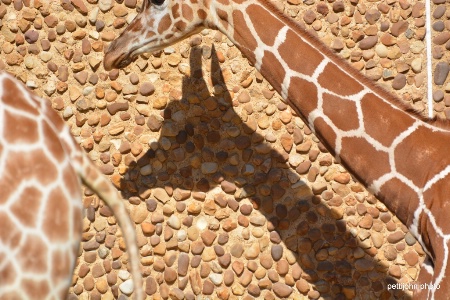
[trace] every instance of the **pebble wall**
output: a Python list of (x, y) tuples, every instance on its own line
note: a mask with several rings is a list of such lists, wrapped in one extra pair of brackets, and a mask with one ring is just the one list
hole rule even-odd
[[(136, 226), (148, 299), (227, 299), (405, 299), (410, 297), (410, 291), (387, 290), (388, 283), (412, 283), (417, 277), (424, 254), (420, 246), (404, 226), (339, 165), (304, 124), (225, 36), (216, 31), (205, 30), (183, 42), (158, 53), (144, 55), (124, 70), (105, 72), (102, 65), (103, 51), (133, 18), (141, 2), (134, 0), (63, 0), (59, 1), (29, 0), (0, 0), (0, 67), (14, 74), (36, 93), (50, 100), (55, 108), (70, 126), (79, 143), (122, 193)], [(407, 0), (327, 0), (289, 0), (276, 3), (286, 14), (307, 28), (356, 68), (422, 112), (426, 108), (425, 1)], [(123, 239), (110, 210), (89, 191), (85, 189), (84, 206), (83, 239), (68, 299), (127, 299), (133, 288), (123, 283), (129, 276)], [(450, 84), (447, 79), (450, 30), (450, 14), (444, 0), (433, 0), (433, 86), (434, 110), (440, 115), (450, 117)]]

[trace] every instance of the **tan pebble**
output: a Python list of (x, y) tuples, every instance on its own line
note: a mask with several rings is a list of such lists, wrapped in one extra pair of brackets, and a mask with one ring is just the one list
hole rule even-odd
[(162, 65), (162, 60), (160, 58), (156, 58), (152, 60), (151, 62), (152, 66), (156, 69), (159, 69)]
[(113, 8), (113, 12), (114, 16), (119, 17), (123, 17), (127, 15), (128, 13), (128, 11), (124, 6), (120, 5), (115, 5)]
[(99, 278), (96, 283), (96, 289), (102, 294), (106, 293), (109, 287), (108, 288), (108, 284), (105, 278)]
[(104, 41), (113, 41), (116, 37), (116, 33), (112, 31), (103, 31), (101, 35), (101, 39)]
[(232, 292), (235, 296), (242, 296), (244, 294), (245, 290), (245, 288), (240, 284), (234, 283), (236, 284), (233, 284), (231, 288)]
[(189, 240), (193, 241), (197, 240), (199, 236), (199, 232), (198, 228), (193, 226), (193, 227), (188, 228), (187, 232)]
[(138, 224), (142, 223), (145, 220), (149, 213), (144, 202), (143, 202), (136, 206), (133, 206), (131, 210), (131, 216), (134, 222)]
[(166, 107), (168, 100), (168, 98), (166, 97), (159, 97), (153, 100), (153, 108), (156, 109), (162, 109)]
[(166, 252), (166, 245), (163, 243), (158, 244), (155, 248), (154, 246), (154, 253), (157, 255), (161, 255), (161, 256), (165, 254)]
[(88, 60), (88, 62), (91, 68), (95, 71), (99, 66), (102, 61), (102, 60), (94, 58), (95, 57), (90, 57)]
[(216, 254), (214, 250), (215, 249), (211, 247), (206, 247), (202, 253), (202, 260), (206, 262), (209, 262), (215, 259), (216, 258)]
[(201, 293), (202, 289), (202, 282), (199, 271), (194, 269), (192, 269), (189, 273), (189, 281), (194, 294), (198, 295)]
[(174, 54), (171, 54), (167, 57), (166, 58), (167, 63), (171, 66), (173, 67), (177, 66), (180, 62), (181, 61), (181, 57), (180, 54), (176, 53), (172, 53)]
[(104, 48), (103, 42), (99, 41), (95, 41), (91, 43), (92, 49), (96, 52), (102, 52), (103, 50), (103, 46)]
[(258, 257), (260, 253), (260, 250), (259, 243), (255, 243), (251, 243), (253, 244), (245, 250), (245, 258), (250, 260), (254, 259)]
[(241, 82), (242, 87), (247, 88), (252, 84), (253, 80), (253, 78), (252, 77), (248, 77), (248, 78)]

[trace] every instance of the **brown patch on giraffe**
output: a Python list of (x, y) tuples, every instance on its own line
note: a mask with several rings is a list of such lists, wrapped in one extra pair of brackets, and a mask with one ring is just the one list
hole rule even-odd
[(353, 130), (359, 128), (358, 112), (356, 106), (354, 102), (349, 100), (325, 93), (323, 95), (323, 110), (325, 115), (329, 117), (335, 126), (342, 130), (346, 131)]
[(14, 108), (31, 114), (36, 116), (39, 115), (38, 109), (31, 104), (26, 98), (26, 95), (21, 91), (16, 83), (8, 78), (3, 79), (2, 101), (5, 105), (10, 106)]
[(146, 39), (148, 39), (156, 35), (156, 33), (152, 31), (148, 31), (146, 34)]
[(369, 186), (374, 180), (391, 171), (388, 154), (384, 152), (376, 150), (369, 142), (362, 138), (352, 137), (346, 137), (342, 139), (342, 147), (340, 153), (341, 160), (346, 168), (351, 172), (356, 175), (357, 179), (362, 183)]
[(42, 184), (47, 185), (57, 179), (57, 170), (55, 165), (48, 158), (42, 150), (34, 150), (36, 151), (14, 152), (10, 152), (6, 161), (4, 172), (1, 177), (0, 184), (0, 203), (6, 202), (18, 186), (18, 178), (25, 180), (34, 179)]
[(227, 28), (229, 24), (228, 21), (228, 16), (227, 12), (220, 9), (217, 9), (216, 11), (219, 17), (219, 20), (224, 28)]
[(142, 20), (141, 19), (143, 18), (136, 18), (129, 26), (127, 29), (127, 31), (135, 32), (139, 32), (144, 28)]
[[(184, 31), (186, 28), (187, 24), (185, 22), (180, 20), (181, 21), (177, 21), (174, 25), (176, 29), (180, 31)], [(172, 36), (174, 35), (172, 34), (171, 34)]]
[(256, 33), (263, 43), (269, 46), (273, 46), (276, 38), (280, 30), (285, 26), (280, 20), (276, 18), (274, 14), (265, 9), (261, 6), (254, 4), (247, 6), (246, 12), (249, 16)]
[(193, 21), (193, 11), (189, 4), (184, 4), (183, 2), (182, 7), (182, 14), (183, 18), (187, 20), (188, 21)]
[(179, 13), (180, 7), (179, 3), (175, 3), (172, 7), (172, 15), (173, 19), (178, 19), (180, 16), (180, 11)]
[(310, 112), (317, 108), (318, 102), (318, 94), (317, 90), (316, 85), (306, 80), (296, 77), (291, 77), (288, 93), (289, 100), (296, 109), (297, 113), (304, 116), (306, 121)]
[(12, 113), (6, 110), (4, 113), (5, 118), (4, 121), (4, 138), (6, 143), (11, 144), (22, 143), (30, 145), (39, 142), (39, 129), (38, 124), (35, 120), (25, 116), (17, 114)]
[(24, 291), (29, 297), (29, 299), (45, 299), (48, 295), (50, 291), (50, 288), (48, 283), (47, 280), (29, 279), (22, 279), (22, 282), (20, 286), (24, 289)]
[[(0, 270), (1, 285), (3, 286), (12, 285), (15, 281), (18, 275), (14, 266), (11, 262), (7, 260), (7, 256), (1, 254), (0, 259), (0, 263), (1, 261), (3, 266)], [(0, 298), (5, 299), (13, 299), (15, 298), (2, 298), (2, 294), (0, 294)], [(17, 298), (15, 299), (20, 299), (21, 298)]]
[[(318, 82), (322, 87), (342, 96), (346, 96), (355, 94), (363, 90), (363, 86), (356, 81), (353, 77), (346, 73), (333, 63), (328, 63), (318, 78)], [(331, 77), (334, 80), (330, 80)]]
[(229, 0), (217, 0), (217, 2), (227, 6), (230, 4)]
[(232, 16), (233, 18), (233, 26), (235, 30), (234, 34), (234, 38), (236, 42), (238, 47), (249, 60), (253, 63), (256, 61), (254, 51), (257, 47), (257, 43), (253, 35), (248, 28), (247, 23), (242, 12), (238, 10), (233, 10)]
[(32, 171), (40, 182), (46, 185), (53, 182), (57, 179), (58, 173), (58, 169), (42, 150), (38, 150), (31, 154), (30, 161), (29, 163), (32, 164)]
[(160, 21), (160, 23), (158, 25), (158, 33), (161, 34), (170, 28), (171, 24), (171, 19), (169, 14), (166, 14)]
[(33, 187), (26, 187), (18, 197), (18, 201), (14, 202), (11, 207), (11, 211), (19, 221), (23, 225), (29, 227), (37, 227), (37, 218), (38, 216), (36, 212), (38, 211), (41, 203), (42, 194), (37, 188)]
[(379, 192), (376, 196), (388, 207), (388, 209), (392, 212), (408, 227), (412, 224), (414, 217), (414, 212), (417, 208), (419, 204), (419, 198), (416, 192), (407, 185), (398, 179), (394, 178), (382, 185)]
[(314, 125), (315, 131), (316, 133), (319, 137), (321, 141), (330, 152), (333, 156), (335, 154), (336, 144), (336, 138), (337, 138), (336, 134), (332, 128), (327, 124), (323, 118), (319, 117), (317, 118), (316, 118), (313, 125)]
[(276, 90), (281, 91), (281, 84), (286, 74), (286, 72), (281, 64), (272, 52), (265, 51), (263, 55), (262, 62), (260, 70), (261, 74), (269, 81)]
[(51, 255), (52, 261), (51, 268), (51, 277), (56, 281), (66, 280), (68, 274), (70, 274), (72, 270), (73, 265), (72, 267), (73, 262), (71, 258), (71, 254), (65, 250), (54, 250)]
[(31, 234), (26, 237), (25, 241), (22, 246), (17, 253), (18, 262), (21, 270), (27, 270), (27, 272), (39, 274), (43, 274), (47, 272), (48, 267), (47, 263), (48, 259), (48, 253), (49, 249), (40, 236)]
[(291, 70), (307, 75), (312, 76), (318, 65), (322, 62), (324, 58), (322, 54), (314, 49), (308, 44), (303, 41), (294, 31), (288, 29), (286, 36), (285, 42), (282, 43), (278, 49), (280, 56), (285, 58), (284, 60), (285, 62)]
[(363, 120), (366, 132), (372, 137), (386, 147), (390, 146), (396, 137), (397, 137), (414, 123), (414, 119), (409, 115), (403, 111), (394, 108), (388, 103), (384, 101), (375, 95), (372, 93), (365, 95), (361, 101), (361, 105), (363, 116)]
[(16, 190), (18, 183), (17, 184), (17, 179), (9, 175), (7, 171), (3, 174), (2, 173), (2, 178), (0, 178), (0, 204), (3, 204), (7, 202), (10, 197), (14, 192)]
[(60, 188), (55, 188), (50, 194), (47, 200), (46, 206), (44, 210), (45, 212), (44, 219), (42, 227), (44, 232), (48, 238), (52, 241), (66, 241), (69, 237), (69, 228), (70, 216), (67, 215), (70, 210), (70, 203), (67, 202), (72, 199), (67, 199), (63, 192)]
[(207, 12), (206, 14), (205, 10), (201, 9), (200, 8), (197, 12), (198, 17), (202, 20), (205, 20), (207, 17)]
[(395, 162), (397, 171), (411, 180), (418, 188), (423, 188), (427, 181), (435, 175), (442, 171), (444, 166), (450, 165), (450, 158), (448, 154), (448, 148), (450, 136), (447, 132), (433, 131), (432, 129), (421, 126), (402, 141), (395, 149)]
[[(440, 225), (444, 234), (450, 234), (450, 224), (448, 221), (448, 214), (443, 214), (440, 212), (446, 212), (450, 211), (450, 202), (448, 201), (448, 197), (450, 189), (450, 175), (448, 175), (443, 178), (435, 183), (431, 188), (424, 192), (423, 196), (426, 207), (428, 208), (435, 217), (436, 223)], [(448, 225), (447, 227), (442, 227), (442, 225)]]
[(0, 212), (0, 218), (1, 222), (0, 231), (0, 240), (2, 244), (13, 249), (17, 247), (19, 244), (22, 238), (22, 233), (16, 225), (5, 212)]

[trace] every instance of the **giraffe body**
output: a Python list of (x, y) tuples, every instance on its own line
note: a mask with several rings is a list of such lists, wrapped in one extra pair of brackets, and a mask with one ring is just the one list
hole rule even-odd
[(337, 160), (343, 165), (409, 227), (410, 231), (421, 243), (429, 258), (423, 266), (419, 278), (419, 283), (435, 284), (439, 289), (416, 289), (414, 295), (417, 299), (442, 299), (450, 297), (450, 282), (449, 251), (450, 227), (446, 219), (450, 211), (449, 191), (450, 187), (450, 160), (447, 149), (450, 144), (450, 127), (440, 121), (428, 121), (413, 112), (392, 95), (379, 87), (350, 66), (304, 29), (280, 12), (266, 0), (203, 0), (196, 1), (166, 0), (153, 3), (145, 0), (142, 10), (124, 32), (110, 46), (103, 61), (106, 69), (126, 66), (140, 53), (159, 50), (184, 38), (204, 28), (218, 29), (232, 41), (308, 125)]
[(136, 299), (140, 299), (142, 283), (135, 232), (124, 205), (116, 190), (94, 165), (71, 136), (70, 130), (48, 102), (28, 92), (25, 87), (7, 73), (0, 73), (0, 234), (0, 299), (64, 299), (71, 284), (73, 272), (81, 239), (82, 206), (81, 181), (94, 191), (110, 206), (118, 220), (122, 230), (130, 256), (132, 273), (137, 295)]

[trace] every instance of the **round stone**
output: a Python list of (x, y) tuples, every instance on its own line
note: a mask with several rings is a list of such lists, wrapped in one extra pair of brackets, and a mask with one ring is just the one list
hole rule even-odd
[(271, 248), (271, 254), (272, 258), (276, 261), (280, 260), (283, 254), (283, 247), (280, 245), (273, 245)]
[(127, 295), (129, 295), (133, 292), (134, 288), (134, 285), (132, 279), (131, 279), (126, 280), (126, 281), (119, 285), (119, 288), (121, 292)]

